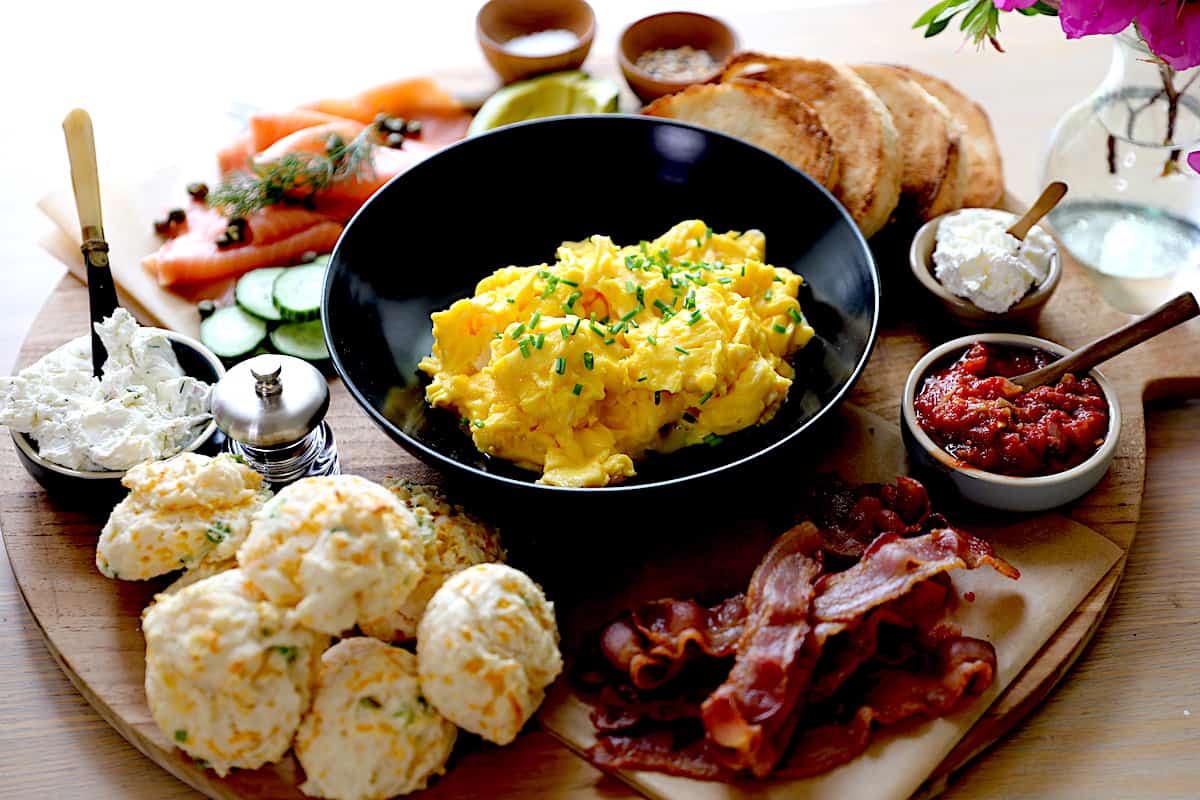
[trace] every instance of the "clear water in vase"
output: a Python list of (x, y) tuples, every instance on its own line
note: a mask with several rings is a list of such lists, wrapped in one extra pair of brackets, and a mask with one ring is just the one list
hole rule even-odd
[(1044, 171), (1045, 180), (1065, 180), (1071, 188), (1066, 200), (1048, 218), (1062, 243), (1078, 261), (1091, 270), (1107, 301), (1121, 310), (1136, 314), (1148, 310), (1169, 296), (1187, 272), (1200, 269), (1200, 180), (1186, 162), (1186, 153), (1200, 145), (1200, 69), (1177, 74), (1154, 62), (1136, 36), (1127, 33), (1116, 36), (1114, 59), (1108, 76), (1095, 94), (1068, 112), (1060, 121), (1047, 152)]

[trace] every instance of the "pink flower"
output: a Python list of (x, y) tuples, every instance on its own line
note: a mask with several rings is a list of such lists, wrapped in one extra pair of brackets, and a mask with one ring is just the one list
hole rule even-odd
[(1200, 65), (1200, 3), (1186, 2), (1180, 5), (1178, 0), (1151, 2), (1137, 17), (1138, 27), (1149, 48), (1177, 71)]
[(998, 10), (1007, 12), (1022, 8), (1027, 8), (1032, 6), (1039, 0), (994, 0), (994, 4)]
[(1192, 169), (1199, 173), (1200, 173), (1200, 150), (1197, 150), (1190, 153), (1187, 158), (1187, 162)]
[(1139, 14), (1156, 0), (1060, 0), (1059, 15), (1062, 28), (1069, 39), (1098, 34), (1116, 34), (1128, 27)]

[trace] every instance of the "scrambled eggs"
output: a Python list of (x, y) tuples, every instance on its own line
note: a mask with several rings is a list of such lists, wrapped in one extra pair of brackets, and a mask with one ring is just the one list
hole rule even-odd
[(601, 486), (635, 475), (634, 461), (649, 451), (670, 452), (689, 445), (718, 443), (721, 437), (771, 419), (785, 398), (795, 373), (786, 360), (814, 335), (797, 303), (800, 275), (764, 263), (765, 236), (757, 230), (716, 234), (700, 220), (683, 221), (652, 242), (620, 248), (604, 235), (559, 246), (556, 264), (503, 268), (478, 283), (475, 295), (433, 315), (435, 344), (419, 367), (433, 378), (425, 393), (429, 403), (458, 412), (479, 450), (542, 473), (541, 483), (568, 486)]
[(443, 773), (456, 739), (457, 729), (430, 706), (420, 691), (414, 654), (364, 636), (342, 640), (323, 654), (312, 708), (300, 724), (294, 747), (307, 779), (300, 787), (305, 794), (338, 800), (381, 800), (423, 789), (431, 776)]
[(446, 580), (430, 600), (417, 630), (417, 658), (421, 689), (437, 711), (455, 724), (494, 743), (504, 745), (513, 740), (544, 699), (544, 691), (563, 669), (553, 605), (548, 601), (539, 586), (522, 572), (506, 565), (491, 563), (469, 567)]
[(412, 511), (417, 523), (418, 538), (424, 542), (425, 571), (420, 581), (407, 599), (392, 615), (399, 638), (410, 639), (416, 636), (417, 626), (429, 600), (448, 577), (472, 565), (490, 562), (503, 562), (506, 556), (497, 531), (457, 506), (450, 504), (437, 487), (400, 480), (385, 480), (383, 485), (390, 490)]
[(293, 737), (309, 705), (320, 654), (328, 647), (329, 638), (287, 623), (283, 610), (254, 596), (241, 570), (233, 569), (198, 582), (172, 595), (161, 595), (143, 614), (142, 627), (146, 642), (145, 691), (151, 714), (160, 729), (192, 758), (204, 760), (218, 775), (226, 775), (233, 767), (253, 769), (281, 758), (291, 745)]

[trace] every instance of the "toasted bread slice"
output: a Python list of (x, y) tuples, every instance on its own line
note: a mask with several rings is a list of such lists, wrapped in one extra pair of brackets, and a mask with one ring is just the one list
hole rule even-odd
[(767, 85), (746, 81), (733, 81), (728, 83), (694, 85), (678, 93), (657, 99), (642, 110), (643, 114), (686, 121), (738, 137), (778, 155), (829, 189), (836, 184), (836, 161), (831, 138), (813, 109), (800, 101)]
[(960, 142), (960, 134), (949, 112), (943, 104), (901, 71), (887, 65), (869, 64), (853, 66), (854, 71), (868, 83), (891, 112), (899, 137), (903, 159), (901, 186), (902, 201), (906, 209), (922, 220), (927, 220), (947, 210), (956, 203), (961, 205), (965, 186), (958, 168), (957, 150)]
[(1004, 192), (1003, 168), (998, 145), (987, 114), (980, 106), (944, 80), (905, 66), (896, 66), (947, 106), (954, 118), (959, 121), (965, 132), (963, 141), (968, 171), (968, 185), (963, 204), (968, 207), (994, 207), (1002, 200)]
[(813, 59), (779, 58), (752, 53), (745, 53), (733, 57), (723, 74), (722, 80), (745, 78), (764, 82), (799, 99), (812, 107), (831, 136), (838, 162), (839, 176), (834, 192), (867, 237), (885, 225), (899, 200), (903, 161), (896, 129), (889, 111), (870, 86), (847, 67)]

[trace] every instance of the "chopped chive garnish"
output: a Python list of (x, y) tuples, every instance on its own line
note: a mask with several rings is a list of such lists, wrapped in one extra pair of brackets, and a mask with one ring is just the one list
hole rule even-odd
[(657, 340), (654, 336), (650, 335), (647, 336), (647, 341), (652, 345), (656, 346), (657, 344)]
[(710, 433), (704, 437), (703, 442), (711, 446), (721, 443), (722, 438), (714, 433)]
[(636, 298), (638, 302), (639, 306), (644, 306), (645, 302), (644, 292), (644, 288), (642, 286), (638, 286), (636, 290)]
[(603, 338), (607, 335), (602, 328), (598, 327), (595, 321), (590, 321), (589, 326), (593, 333)]
[(576, 383), (572, 390), (574, 395), (579, 396), (583, 389), (583, 385)]
[(630, 319), (627, 324), (633, 328), (640, 328), (640, 324), (638, 323), (636, 319)]
[(494, 338), (498, 339), (502, 339), (503, 337), (502, 333), (498, 331), (494, 333)]
[(701, 405), (705, 404), (713, 395), (713, 391), (710, 391), (706, 393), (700, 398), (699, 403)]
[(381, 703), (373, 697), (369, 696), (360, 697), (360, 705), (367, 708), (376, 709), (381, 708)]
[(689, 351), (679, 346), (675, 346), (673, 349), (682, 354), (687, 355), (689, 354)]
[(582, 320), (581, 318), (577, 318), (574, 326), (571, 331), (571, 335), (574, 336), (577, 332), (581, 324)]
[(614, 335), (620, 333), (625, 329), (626, 325), (625, 321), (620, 321), (608, 327), (610, 335)]
[(686, 411), (682, 416), (683, 420), (689, 423), (693, 423), (697, 422), (697, 418), (691, 414)]
[(669, 264), (670, 258), (670, 253), (668, 249), (664, 248), (658, 251), (658, 256), (661, 261), (665, 264)]
[(705, 241), (707, 242), (712, 239), (713, 233), (713, 229), (710, 227), (706, 227), (705, 237)]
[(526, 329), (526, 325), (523, 323), (519, 323), (509, 336), (514, 340), (519, 339), (524, 333)]
[(176, 742), (183, 743), (187, 741), (188, 735), (187, 731), (183, 729), (178, 729), (174, 731), (174, 739)]
[(773, 291), (768, 288), (764, 294), (764, 300), (769, 301), (773, 298)]
[(535, 311), (531, 317), (528, 326), (531, 330), (535, 329), (540, 321), (541, 317), (541, 312)]
[(538, 334), (535, 340), (535, 347), (539, 350), (543, 349), (546, 334), (543, 332)]
[(625, 285), (625, 289), (626, 293), (631, 294), (635, 293), (635, 284), (631, 281), (626, 281)]
[(589, 350), (583, 354), (583, 361), (584, 365), (587, 370), (594, 370), (594, 355)]
[(803, 324), (804, 320), (802, 316), (798, 310), (794, 307), (789, 307), (788, 312), (789, 316), (798, 324)]
[(642, 376), (637, 379), (637, 382), (644, 382), (649, 379), (648, 378), (647, 376)]
[(610, 345), (614, 344), (616, 340), (615, 339), (610, 337), (611, 338), (606, 338), (603, 343), (606, 345)]
[(702, 316), (702, 312), (696, 309), (692, 314), (687, 322), (688, 326), (693, 326), (701, 320)]
[(643, 257), (648, 257), (648, 242), (644, 240), (639, 242), (639, 248), (641, 253)]
[(695, 291), (694, 288), (689, 290), (684, 300), (684, 309), (695, 309), (696, 305), (695, 298)]
[(557, 278), (557, 281), (568, 286), (575, 287), (579, 287), (579, 282), (575, 281), (559, 277), (561, 278)]
[(552, 295), (557, 289), (558, 280), (552, 277), (548, 281), (546, 286), (540, 296), (540, 299), (546, 299)]
[(552, 277), (550, 272), (544, 269), (536, 271), (537, 276), (544, 279), (548, 279)]
[(654, 302), (655, 307), (664, 314), (670, 313), (670, 307), (660, 299), (656, 299)]
[(486, 425), (485, 421), (480, 420), (476, 420), (473, 424), (478, 429), (483, 429)]
[(560, 327), (560, 331), (561, 335), (564, 340), (569, 336), (570, 332), (569, 326), (564, 322)]
[(564, 307), (569, 311), (573, 308), (575, 303), (579, 300), (583, 293), (577, 291), (573, 291), (569, 296), (567, 302)]
[(695, 241), (695, 244), (697, 248), (701, 248), (703, 247), (703, 243), (701, 239), (699, 238), (698, 237)]
[(521, 352), (523, 358), (529, 358), (530, 354), (529, 339), (522, 339), (519, 343), (519, 348)]
[(635, 316), (642, 310), (641, 306), (638, 306), (628, 312), (620, 317), (621, 322), (626, 322), (630, 320)]
[(514, 298), (508, 297), (510, 298), (506, 298), (506, 302), (509, 304), (515, 304), (516, 300)]
[(636, 256), (630, 254), (625, 257), (624, 262), (626, 267), (631, 270), (635, 270), (636, 260)]
[(566, 359), (563, 357), (556, 357), (554, 364), (554, 370), (557, 374), (561, 375), (565, 373), (566, 367)]
[(786, 334), (788, 330), (786, 326), (777, 323), (772, 327), (775, 331), (782, 334)]
[(656, 406), (661, 404), (661, 398), (662, 390), (656, 390), (654, 393), (654, 403)]
[(718, 283), (724, 285), (728, 285), (732, 283), (733, 279), (726, 277), (718, 278)]
[(773, 281), (776, 282), (782, 283), (785, 281), (780, 276), (776, 274), (773, 278)]
[(741, 268), (740, 273), (741, 277), (745, 277), (746, 272), (746, 268), (744, 264), (743, 264)]

